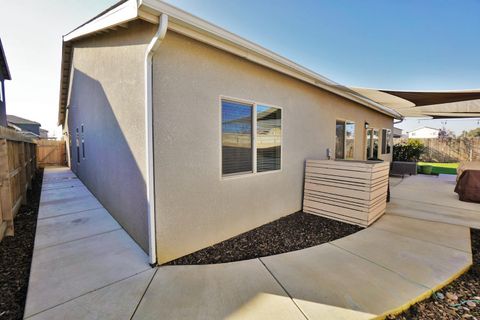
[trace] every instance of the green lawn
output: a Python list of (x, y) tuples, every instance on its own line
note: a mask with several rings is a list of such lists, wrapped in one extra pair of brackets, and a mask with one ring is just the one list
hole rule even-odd
[(458, 168), (459, 164), (460, 163), (436, 163), (422, 162), (418, 162), (418, 166), (431, 165), (432, 167), (432, 173), (435, 174), (456, 174), (456, 169)]

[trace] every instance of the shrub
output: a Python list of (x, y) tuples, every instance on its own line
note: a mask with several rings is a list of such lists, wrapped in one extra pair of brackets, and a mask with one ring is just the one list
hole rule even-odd
[(425, 146), (419, 140), (415, 139), (408, 139), (407, 143), (401, 143), (394, 145), (393, 150), (393, 161), (403, 161), (414, 162), (418, 161), (425, 148)]

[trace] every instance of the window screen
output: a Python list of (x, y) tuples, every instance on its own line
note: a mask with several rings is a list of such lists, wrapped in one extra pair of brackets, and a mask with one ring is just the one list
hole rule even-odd
[(253, 171), (252, 134), (253, 106), (229, 101), (222, 101), (222, 173), (225, 175)]
[(257, 132), (256, 141), (257, 163), (257, 172), (262, 172), (275, 170), (279, 170), (281, 166), (281, 138), (282, 134), (281, 121), (282, 114), (281, 113), (281, 109), (278, 108), (262, 106), (258, 105), (256, 109), (257, 119), (257, 126), (256, 124)]

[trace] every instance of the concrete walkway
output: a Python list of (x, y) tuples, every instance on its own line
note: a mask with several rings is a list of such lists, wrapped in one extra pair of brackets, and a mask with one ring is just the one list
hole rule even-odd
[(417, 299), (426, 297), (470, 266), (472, 262), (469, 227), (447, 224), (391, 214), (387, 214), (371, 227), (350, 236), (318, 246), (284, 254), (232, 263), (197, 266), (168, 266), (150, 269), (145, 254), (116, 223), (81, 183), (66, 169), (47, 169), (45, 173), (35, 248), (25, 316), (31, 319), (301, 319), (371, 319), (406, 307)]

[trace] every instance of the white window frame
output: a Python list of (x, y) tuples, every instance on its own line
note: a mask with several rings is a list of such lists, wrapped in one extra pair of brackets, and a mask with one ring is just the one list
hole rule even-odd
[[(284, 151), (284, 125), (283, 121), (284, 117), (284, 109), (285, 108), (268, 103), (264, 103), (256, 101), (228, 96), (220, 95), (218, 100), (219, 108), (219, 172), (220, 180), (226, 180), (250, 177), (269, 174), (279, 173), (283, 171)], [(228, 101), (252, 106), (252, 172), (241, 172), (224, 175), (222, 171), (223, 164), (222, 155), (222, 139), (223, 135), (222, 128), (222, 101)], [(281, 128), (280, 151), (280, 169), (260, 172), (257, 172), (257, 148), (256, 144), (257, 140), (257, 105), (268, 107), (276, 108), (281, 110), (281, 118), (280, 124)]]

